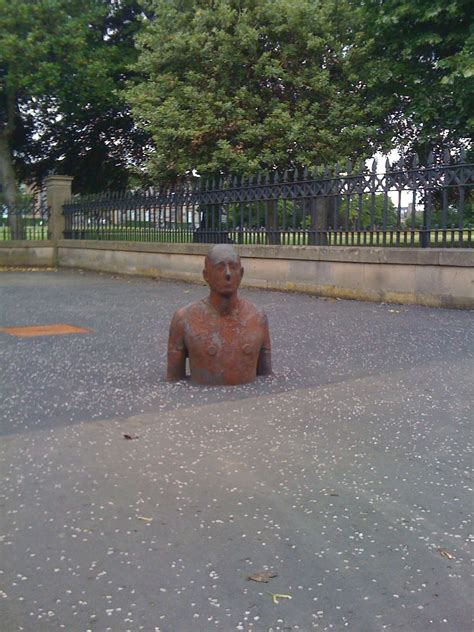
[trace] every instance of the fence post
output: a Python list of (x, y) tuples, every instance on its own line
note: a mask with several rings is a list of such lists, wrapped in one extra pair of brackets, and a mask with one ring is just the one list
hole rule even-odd
[(58, 244), (59, 240), (63, 239), (65, 227), (65, 220), (62, 209), (65, 201), (71, 197), (71, 189), (73, 177), (57, 175), (52, 175), (45, 178), (44, 183), (46, 191), (47, 202), (49, 209), (49, 229), (50, 237), (54, 244), (54, 254), (55, 264), (57, 264)]
[(431, 209), (431, 194), (428, 192), (425, 197), (423, 211), (423, 223), (422, 228), (420, 231), (420, 247), (425, 248), (430, 247)]

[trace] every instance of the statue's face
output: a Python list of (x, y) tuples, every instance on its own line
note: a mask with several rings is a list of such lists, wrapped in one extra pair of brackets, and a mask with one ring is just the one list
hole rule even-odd
[(222, 247), (213, 249), (206, 259), (206, 264), (203, 273), (205, 279), (212, 290), (224, 296), (230, 296), (236, 292), (240, 284), (243, 274), (243, 269), (241, 265), (240, 259), (234, 249)]

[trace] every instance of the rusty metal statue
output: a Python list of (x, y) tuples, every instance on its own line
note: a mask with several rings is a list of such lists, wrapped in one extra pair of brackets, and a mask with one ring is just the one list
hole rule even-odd
[(246, 300), (238, 297), (237, 293), (244, 271), (239, 257), (233, 246), (221, 244), (212, 247), (205, 259), (203, 277), (211, 288), (208, 297), (177, 310), (173, 316), (169, 334), (167, 379), (172, 382), (186, 378), (186, 360), (188, 356), (191, 382), (208, 385), (234, 385), (248, 383), (258, 375), (271, 375), (271, 347), (268, 323), (265, 313)]

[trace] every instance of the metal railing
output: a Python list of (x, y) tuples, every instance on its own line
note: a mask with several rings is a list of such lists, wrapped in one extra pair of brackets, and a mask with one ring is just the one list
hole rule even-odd
[(66, 239), (121, 240), (163, 242), (226, 243), (276, 245), (303, 245), (472, 248), (473, 244), (471, 223), (474, 213), (474, 165), (467, 163), (462, 152), (460, 160), (453, 164), (447, 154), (437, 163), (431, 155), (426, 166), (420, 166), (416, 157), (407, 166), (402, 160), (393, 165), (386, 162), (384, 172), (379, 172), (375, 160), (371, 169), (364, 168), (354, 172), (350, 163), (343, 170), (337, 167), (332, 170), (272, 172), (248, 178), (224, 177), (212, 179), (192, 178), (171, 187), (74, 198), (64, 205)]
[(49, 208), (45, 196), (41, 194), (32, 199), (19, 205), (14, 209), (10, 209), (5, 205), (0, 205), (0, 241), (23, 240), (33, 240), (35, 241), (46, 240), (50, 238), (49, 222)]

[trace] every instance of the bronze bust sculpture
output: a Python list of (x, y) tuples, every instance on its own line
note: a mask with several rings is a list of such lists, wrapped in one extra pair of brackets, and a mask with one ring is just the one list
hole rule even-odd
[(210, 287), (210, 293), (206, 298), (179, 309), (175, 312), (171, 321), (168, 344), (168, 358), (167, 379), (172, 382), (186, 378), (186, 358), (189, 357), (190, 376), (192, 382), (210, 385), (235, 385), (250, 382), (258, 375), (271, 375), (271, 348), (268, 323), (265, 313), (246, 300), (238, 297), (237, 293), (244, 271), (239, 257), (233, 246), (222, 244), (212, 247), (205, 259), (203, 276)]

